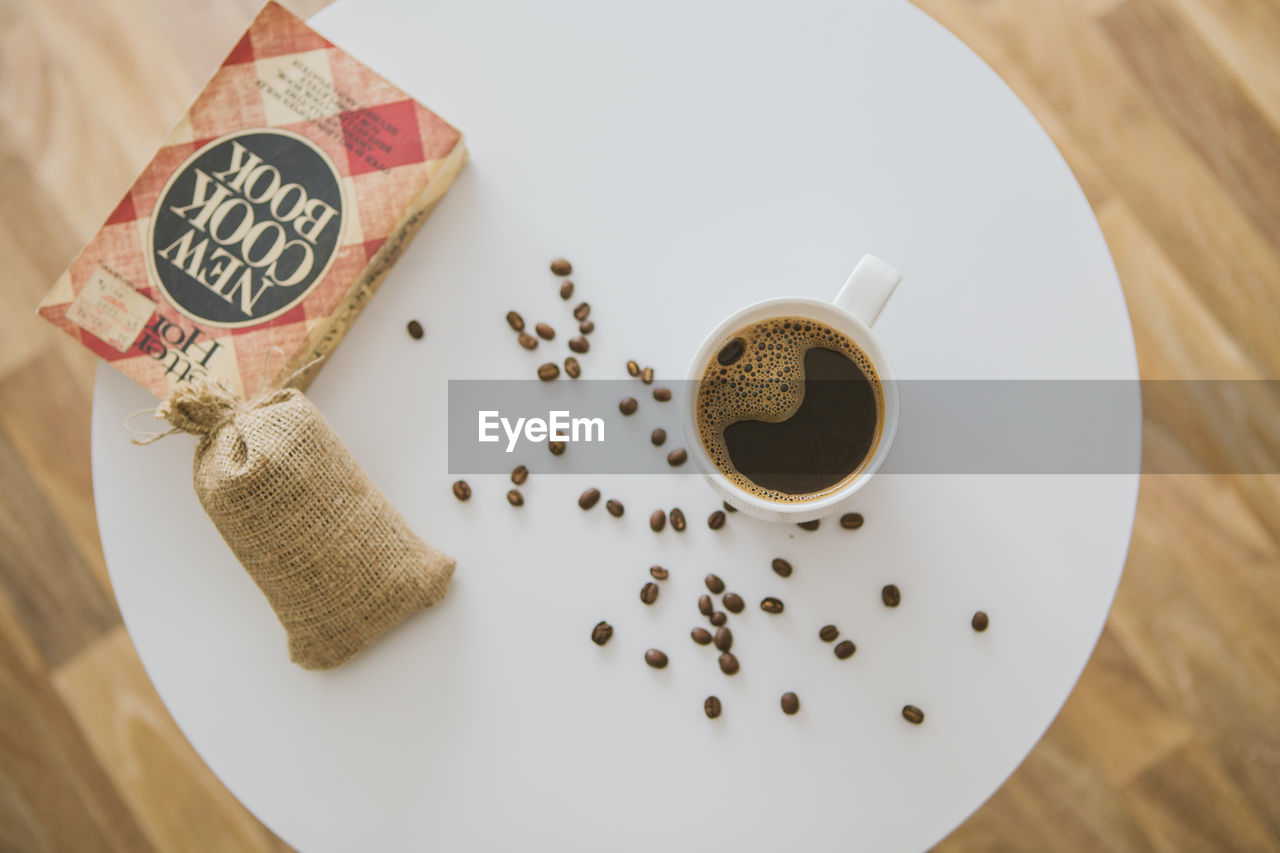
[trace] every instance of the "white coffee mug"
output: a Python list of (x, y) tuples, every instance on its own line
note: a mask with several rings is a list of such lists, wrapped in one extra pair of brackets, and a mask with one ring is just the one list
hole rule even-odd
[[(882, 345), (871, 329), (902, 277), (896, 269), (880, 259), (864, 255), (832, 302), (806, 298), (776, 298), (758, 302), (734, 313), (715, 328), (699, 347), (690, 365), (684, 425), (687, 446), (706, 478), (725, 501), (748, 515), (764, 520), (797, 523), (809, 521), (842, 511), (882, 465), (889, 452), (898, 429), (900, 404), (895, 373)], [(884, 418), (879, 438), (872, 455), (854, 477), (837, 489), (812, 500), (793, 503), (774, 502), (748, 493), (728, 479), (712, 462), (701, 442), (696, 421), (697, 386), (710, 359), (743, 328), (771, 318), (797, 316), (813, 319), (848, 336), (869, 357), (880, 380)]]

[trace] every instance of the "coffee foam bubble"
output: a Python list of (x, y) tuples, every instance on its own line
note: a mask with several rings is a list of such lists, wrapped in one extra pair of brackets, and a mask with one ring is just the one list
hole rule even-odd
[[(796, 503), (814, 499), (815, 494), (791, 494), (765, 488), (753, 482), (734, 468), (724, 438), (724, 429), (734, 423), (750, 420), (778, 423), (788, 420), (798, 411), (804, 400), (805, 354), (813, 348), (824, 348), (843, 354), (859, 367), (880, 397), (880, 382), (870, 359), (849, 337), (816, 320), (803, 317), (788, 316), (769, 319), (743, 328), (726, 337), (717, 352), (711, 356), (699, 383), (696, 400), (696, 419), (699, 437), (714, 466), (732, 482), (750, 494), (775, 502)], [(721, 362), (721, 356), (739, 343), (743, 346), (741, 356), (727, 365)]]

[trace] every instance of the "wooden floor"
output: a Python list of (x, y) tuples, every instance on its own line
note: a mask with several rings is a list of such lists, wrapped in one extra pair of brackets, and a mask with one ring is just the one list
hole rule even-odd
[[(45, 290), (101, 221), (257, 9), (258, 0), (0, 0), (0, 594), (0, 851), (259, 851), (288, 849), (228, 795), (180, 734), (143, 673), (113, 600), (98, 540), (91, 495), (88, 440), (93, 360), (31, 314)], [(1144, 377), (1280, 378), (1280, 0), (916, 0), (995, 69), (1037, 116), (1075, 170), (1106, 234), (1129, 302)], [(1280, 850), (1280, 477), (1148, 475), (1144, 478), (1131, 554), (1113, 613), (1085, 675), (1046, 738), (994, 798), (941, 846), (941, 850), (1113, 851)], [(1147, 418), (1146, 455), (1154, 469), (1233, 452), (1208, 419), (1186, 412)], [(286, 5), (308, 15), (324, 0), (297, 0)]]

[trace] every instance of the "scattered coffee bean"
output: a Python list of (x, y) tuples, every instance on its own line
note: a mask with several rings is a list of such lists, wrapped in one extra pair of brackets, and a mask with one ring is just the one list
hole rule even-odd
[(571, 274), (572, 270), (572, 264), (566, 259), (561, 257), (551, 261), (550, 268), (553, 273), (557, 275), (564, 276)]
[(784, 609), (784, 603), (775, 597), (766, 597), (761, 602), (761, 609), (767, 613), (776, 614), (782, 613)]
[(890, 584), (883, 587), (882, 592), (882, 601), (886, 607), (898, 607), (901, 601), (901, 594), (899, 589), (896, 585)]
[(600, 499), (600, 491), (595, 487), (586, 489), (581, 495), (578, 500), (578, 504), (582, 510), (588, 510), (594, 507)]
[(418, 320), (412, 320), (408, 322), (407, 327), (408, 334), (414, 339), (419, 340), (423, 338), (425, 333), (423, 326)]
[(722, 503), (724, 510), (728, 513), (734, 513), (738, 511), (737, 508), (732, 505), (726, 501), (723, 501)]
[(731, 592), (724, 595), (722, 602), (726, 610), (736, 614), (741, 613), (745, 608), (745, 603), (741, 596), (736, 593)]
[(669, 388), (664, 387), (654, 388), (653, 395), (654, 399), (660, 402), (665, 402), (670, 401), (672, 394)]
[(713, 603), (711, 597), (708, 595), (704, 594), (699, 596), (698, 603), (699, 612), (703, 615), (709, 617), (713, 611)]
[(590, 304), (586, 302), (582, 302), (575, 307), (573, 311), (574, 318), (579, 321), (583, 321), (587, 319), (591, 310)]
[(521, 465), (513, 469), (510, 476), (511, 481), (516, 485), (523, 485), (526, 481), (528, 477), (528, 470), (526, 466)]
[(588, 352), (590, 348), (590, 344), (585, 336), (579, 336), (571, 339), (568, 343), (568, 347), (575, 353), (582, 354)]
[(635, 377), (640, 376), (640, 367), (637, 362), (633, 360), (629, 360), (627, 363), (627, 371), (630, 376)]
[(566, 280), (560, 285), (559, 294), (562, 299), (567, 300), (572, 297), (575, 287), (574, 283), (570, 280)]
[(782, 695), (780, 701), (781, 707), (784, 713), (788, 715), (794, 715), (800, 710), (800, 703), (796, 694), (792, 692), (787, 692)]
[(521, 332), (518, 337), (518, 341), (522, 347), (528, 350), (532, 350), (537, 347), (539, 342), (537, 338), (524, 332)]
[(597, 645), (602, 646), (606, 644), (612, 636), (613, 632), (612, 626), (605, 621), (601, 621), (596, 625), (592, 631), (591, 636), (592, 641)]
[(666, 654), (656, 649), (648, 649), (645, 654), (645, 661), (651, 667), (659, 669), (665, 668), (668, 664), (668, 658)]
[(711, 624), (716, 627), (724, 626), (727, 622), (727, 615), (721, 611), (715, 611), (708, 617)]
[(733, 636), (730, 630), (726, 627), (719, 627), (714, 636), (714, 641), (716, 648), (722, 652), (726, 652), (730, 651), (733, 641)]
[(673, 467), (677, 467), (684, 464), (688, 457), (687, 451), (683, 448), (678, 448), (668, 454), (667, 459), (668, 463)]
[(739, 672), (740, 667), (739, 662), (735, 656), (729, 652), (724, 652), (719, 657), (718, 662), (723, 673), (727, 675), (733, 675)]
[(581, 334), (586, 335), (592, 333), (595, 328), (594, 322), (590, 320), (586, 320), (579, 323), (579, 330)]
[(856, 646), (851, 640), (844, 640), (837, 644), (834, 649), (834, 653), (836, 657), (842, 660), (851, 657), (856, 651)]
[(506, 315), (506, 319), (511, 328), (517, 332), (522, 332), (525, 328), (525, 322), (521, 315), (515, 311), (509, 311)]
[(659, 593), (659, 588), (657, 584), (651, 581), (646, 583), (642, 588), (640, 595), (640, 600), (647, 605), (651, 605), (657, 600)]
[(686, 528), (686, 519), (682, 511), (678, 507), (672, 509), (669, 514), (672, 527), (676, 532), (683, 532)]
[(645, 367), (641, 372), (641, 378), (644, 384), (651, 384), (654, 378), (654, 369), (651, 367)]
[(664, 529), (666, 522), (666, 515), (663, 510), (659, 509), (652, 512), (649, 521), (649, 525), (654, 532), (659, 532)]
[(974, 631), (981, 632), (985, 631), (989, 625), (989, 617), (984, 611), (976, 611), (971, 620), (971, 625)]
[(633, 397), (627, 397), (622, 400), (619, 405), (619, 411), (624, 415), (628, 416), (633, 414), (637, 411), (638, 403)]
[(842, 528), (850, 530), (856, 530), (862, 527), (864, 523), (864, 517), (859, 513), (849, 513), (841, 516), (839, 521)]
[(910, 723), (918, 725), (922, 723), (924, 719), (924, 712), (919, 708), (913, 705), (905, 705), (902, 710), (902, 716)]
[(839, 636), (839, 630), (833, 625), (829, 624), (821, 628), (819, 632), (819, 638), (824, 642), (831, 643)]
[(746, 341), (741, 338), (735, 338), (725, 345), (721, 349), (717, 355), (717, 360), (720, 365), (725, 366), (732, 365), (740, 359), (745, 351)]
[(722, 709), (722, 702), (715, 696), (709, 696), (704, 702), (704, 711), (707, 717), (711, 719), (717, 718), (721, 715)]
[(559, 376), (560, 370), (558, 366), (553, 362), (549, 362), (542, 365), (538, 368), (538, 377), (543, 381), (553, 381)]
[(621, 517), (624, 513), (624, 507), (622, 503), (613, 499), (611, 499), (606, 502), (606, 509), (615, 518)]
[(467, 501), (471, 496), (471, 488), (467, 482), (463, 480), (459, 480), (452, 484), (452, 490), (455, 497), (460, 501)]
[(726, 521), (726, 516), (724, 512), (716, 509), (708, 518), (708, 527), (713, 530), (718, 530), (722, 528)]
[(716, 574), (709, 574), (705, 577), (704, 582), (708, 590), (713, 594), (717, 595), (722, 593), (725, 588), (724, 582)]
[(704, 628), (700, 627), (694, 627), (691, 632), (691, 636), (694, 642), (700, 645), (709, 645), (713, 640), (712, 634)]
[(555, 330), (549, 324), (543, 323), (539, 323), (535, 325), (535, 330), (538, 336), (546, 340), (552, 340), (555, 336)]
[(570, 356), (565, 359), (564, 365), (567, 375), (575, 379), (581, 377), (581, 366), (575, 357)]
[(565, 452), (567, 445), (565, 441), (550, 441), (548, 444), (548, 448), (552, 455), (560, 456)]
[(650, 567), (650, 575), (657, 580), (665, 580), (669, 578), (669, 570), (663, 567), (656, 565)]
[(776, 558), (772, 560), (771, 566), (774, 572), (781, 577), (786, 578), (791, 577), (793, 570), (792, 565), (786, 560), (782, 558)]
[(667, 435), (665, 430), (661, 428), (655, 428), (651, 434), (651, 443), (655, 446), (661, 446), (666, 440)]
[(814, 531), (818, 529), (820, 524), (820, 520), (814, 520), (797, 524), (797, 526), (807, 531)]
[(515, 507), (519, 507), (523, 505), (524, 501), (523, 497), (520, 491), (516, 489), (508, 490), (507, 496), (508, 502)]

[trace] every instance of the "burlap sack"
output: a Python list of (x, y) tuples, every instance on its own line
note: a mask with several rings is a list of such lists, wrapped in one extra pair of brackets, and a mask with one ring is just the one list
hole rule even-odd
[(291, 660), (308, 669), (328, 669), (340, 665), (408, 615), (444, 598), (456, 563), (420, 540), (361, 468), (310, 401), (297, 389), (283, 389), (244, 403), (213, 382), (180, 386), (157, 412), (177, 429), (201, 436), (194, 458), (194, 484), (199, 500), (228, 545), (267, 598), (287, 633)]

